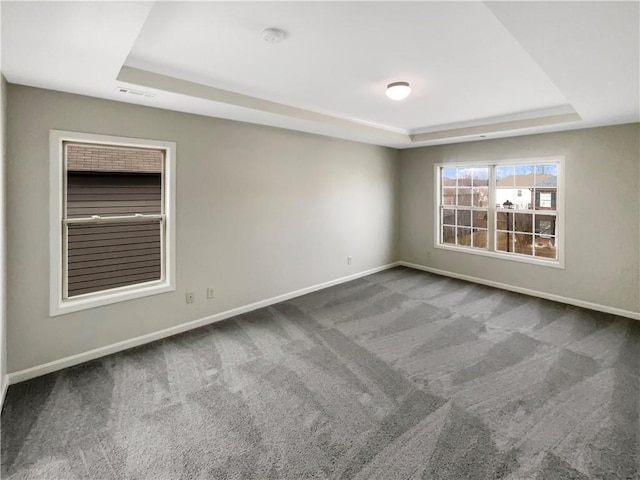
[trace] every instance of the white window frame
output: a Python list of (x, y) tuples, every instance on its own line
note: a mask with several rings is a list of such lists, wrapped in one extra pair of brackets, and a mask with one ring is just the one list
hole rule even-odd
[[(50, 130), (50, 137), (50, 316), (55, 316), (148, 296), (175, 291), (175, 268), (176, 176), (176, 143), (172, 142), (55, 130)], [(65, 299), (65, 281), (64, 234), (63, 218), (66, 188), (66, 170), (64, 148), (66, 142), (92, 143), (102, 145), (154, 149), (164, 150), (164, 165), (162, 174), (164, 213), (164, 234), (161, 241), (163, 256), (162, 277), (157, 280), (80, 295)]]
[[(484, 256), (518, 262), (563, 269), (565, 268), (565, 256), (564, 187), (565, 156), (552, 156), (550, 157), (543, 157), (473, 161), (452, 162), (438, 163), (434, 165), (435, 190), (434, 195), (434, 248), (468, 254)], [(556, 241), (557, 259), (549, 259), (542, 257), (535, 257), (521, 254), (501, 252), (496, 250), (496, 219), (498, 210), (495, 205), (496, 200), (495, 175), (497, 165), (524, 165), (549, 164), (554, 163), (558, 165), (556, 204)], [(441, 233), (441, 220), (440, 216), (441, 208), (441, 169), (458, 167), (466, 168), (477, 167), (489, 167), (489, 203), (487, 225), (487, 249), (465, 246), (446, 244), (440, 243)], [(542, 213), (545, 211), (531, 210), (531, 213)]]

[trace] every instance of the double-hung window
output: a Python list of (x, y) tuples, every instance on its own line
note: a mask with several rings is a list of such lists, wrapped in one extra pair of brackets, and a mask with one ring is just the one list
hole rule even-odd
[(488, 236), (489, 176), (489, 166), (465, 167), (460, 167), (441, 167), (441, 196), (440, 197), (441, 239), (442, 244), (455, 245), (486, 249)]
[(562, 180), (563, 157), (536, 159), (512, 160), (479, 164), (436, 164), (436, 247), (562, 268), (564, 263), (563, 241)]
[(51, 131), (51, 218), (50, 223), (51, 255), (51, 280), (50, 314), (56, 315), (140, 297), (174, 290), (175, 250), (175, 143), (167, 142), (58, 131)]

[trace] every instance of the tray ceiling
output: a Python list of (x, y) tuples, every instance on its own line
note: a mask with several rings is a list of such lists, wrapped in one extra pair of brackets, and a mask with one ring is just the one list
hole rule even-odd
[[(2, 2), (2, 71), (9, 82), (224, 118), (245, 121), (402, 148), (639, 121), (639, 11), (637, 2), (146, 2), (106, 3), (99, 2)], [(386, 84), (396, 81), (410, 81), (413, 94), (396, 103), (383, 95)], [(285, 41), (273, 44), (261, 40), (262, 30), (275, 26), (288, 32)]]

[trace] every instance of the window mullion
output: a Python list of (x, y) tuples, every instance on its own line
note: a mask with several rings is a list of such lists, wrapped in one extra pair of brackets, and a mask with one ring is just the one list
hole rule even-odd
[(496, 250), (495, 246), (496, 232), (496, 209), (495, 205), (496, 200), (495, 183), (495, 173), (496, 169), (495, 165), (491, 165), (489, 169), (489, 203), (487, 225), (487, 238), (488, 250), (492, 252)]
[(135, 215), (112, 216), (104, 217), (97, 215), (90, 217), (69, 218), (63, 219), (63, 223), (67, 225), (74, 224), (76, 225), (81, 224), (95, 224), (114, 223), (137, 222), (141, 222), (153, 220), (160, 220), (165, 218), (165, 214), (133, 214)]
[(63, 220), (62, 231), (62, 278), (60, 279), (62, 286), (62, 298), (67, 300), (68, 296), (68, 231), (69, 227)]

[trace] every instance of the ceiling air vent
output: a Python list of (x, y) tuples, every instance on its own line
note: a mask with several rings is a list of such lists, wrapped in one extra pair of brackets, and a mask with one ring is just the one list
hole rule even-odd
[(147, 92), (140, 90), (136, 90), (124, 87), (117, 87), (117, 91), (120, 93), (137, 96), (142, 97), (150, 98), (154, 98), (156, 95), (155, 93)]

